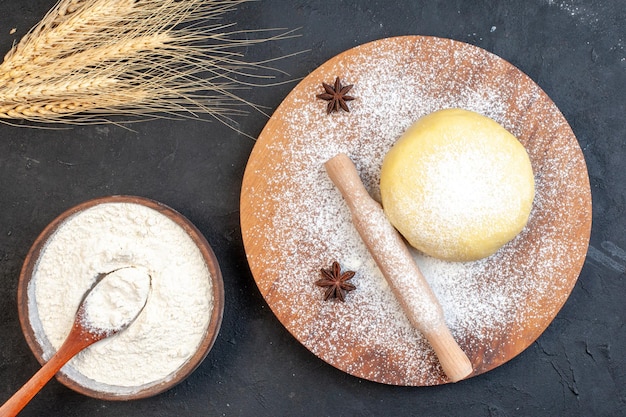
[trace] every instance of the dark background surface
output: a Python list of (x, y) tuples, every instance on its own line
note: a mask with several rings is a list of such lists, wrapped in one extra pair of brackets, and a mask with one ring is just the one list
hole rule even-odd
[[(246, 4), (224, 18), (228, 22), (237, 22), (239, 28), (300, 28), (298, 38), (246, 49), (246, 60), (266, 59), (301, 51), (301, 55), (276, 62), (274, 66), (289, 73), (289, 79), (299, 79), (336, 54), (364, 42), (395, 35), (415, 34), (447, 37), (480, 46), (513, 63), (540, 85), (560, 108), (576, 134), (588, 164), (594, 207), (591, 246), (582, 274), (568, 302), (545, 333), (521, 355), (489, 373), (455, 384), (436, 387), (396, 387), (360, 380), (328, 366), (299, 344), (277, 321), (258, 292), (247, 265), (239, 228), (239, 191), (245, 165), (254, 141), (220, 124), (197, 121), (155, 121), (132, 125), (133, 131), (112, 125), (76, 127), (64, 130), (33, 129), (0, 125), (0, 401), (4, 401), (39, 368), (20, 331), (16, 303), (17, 281), (24, 257), (40, 231), (63, 210), (91, 198), (115, 194), (139, 195), (161, 201), (186, 215), (203, 233), (215, 250), (225, 279), (226, 305), (222, 330), (206, 360), (185, 382), (154, 398), (130, 402), (104, 402), (76, 394), (54, 380), (24, 409), (22, 416), (377, 416), (381, 415), (464, 416), (605, 416), (626, 415), (626, 216), (624, 212), (626, 193), (626, 0), (433, 1), (263, 0)], [(4, 53), (54, 4), (54, 0), (1, 0), (0, 5), (0, 53)], [(244, 98), (268, 107), (270, 115), (293, 86), (295, 82), (240, 92)], [(263, 114), (253, 112), (238, 120), (240, 130), (256, 138), (268, 119)]]

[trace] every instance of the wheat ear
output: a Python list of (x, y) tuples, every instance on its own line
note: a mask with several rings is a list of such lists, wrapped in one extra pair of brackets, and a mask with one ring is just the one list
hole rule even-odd
[(268, 62), (245, 62), (239, 50), (256, 43), (289, 38), (293, 33), (283, 32), (255, 39), (250, 32), (232, 30), (230, 25), (221, 23), (222, 16), (247, 0), (60, 0), (46, 16), (7, 53), (0, 67), (0, 119), (23, 119), (37, 122), (98, 123), (112, 116), (123, 116), (130, 120), (160, 117), (196, 117), (207, 115), (230, 125), (233, 115), (241, 114), (248, 103), (237, 97), (234, 91), (250, 83), (249, 78), (268, 78)]

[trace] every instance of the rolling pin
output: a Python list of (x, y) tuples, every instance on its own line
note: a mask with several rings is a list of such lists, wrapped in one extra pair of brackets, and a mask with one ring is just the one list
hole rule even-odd
[(433, 348), (444, 372), (450, 381), (456, 382), (469, 376), (473, 370), (471, 362), (455, 340), (445, 322), (442, 308), (400, 235), (388, 220), (379, 203), (372, 199), (363, 185), (355, 166), (347, 155), (340, 153), (325, 163), (325, 168), (330, 178), (341, 193), (351, 212), (354, 225), (403, 309), (411, 324), (421, 332)]

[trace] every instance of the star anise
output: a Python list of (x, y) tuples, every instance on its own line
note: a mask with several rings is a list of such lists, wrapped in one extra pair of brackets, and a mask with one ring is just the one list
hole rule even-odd
[(324, 299), (325, 301), (331, 298), (337, 298), (344, 303), (347, 292), (355, 290), (356, 286), (348, 282), (355, 275), (355, 271), (347, 271), (342, 273), (340, 265), (338, 262), (334, 261), (330, 269), (321, 269), (322, 278), (318, 280), (315, 284), (326, 289), (324, 293)]
[(340, 110), (340, 108), (347, 112), (350, 111), (346, 102), (353, 100), (356, 98), (346, 95), (354, 85), (342, 86), (339, 76), (337, 77), (333, 86), (323, 82), (322, 85), (326, 93), (319, 94), (315, 97), (328, 101), (327, 110), (327, 114)]

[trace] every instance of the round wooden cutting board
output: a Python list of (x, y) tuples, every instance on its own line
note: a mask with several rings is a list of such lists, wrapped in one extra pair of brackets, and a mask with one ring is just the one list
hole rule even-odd
[[(261, 293), (282, 324), (309, 350), (328, 363), (352, 375), (381, 383), (416, 386), (448, 383), (427, 341), (412, 328), (352, 225), (349, 210), (325, 172), (322, 164), (342, 151), (352, 158), (366, 187), (374, 198), (379, 199), (378, 177), (384, 155), (405, 130), (421, 116), (443, 108), (465, 108), (491, 117), (513, 133), (527, 149), (535, 173), (536, 195), (528, 225), (520, 235), (491, 257), (471, 263), (443, 262), (415, 253), (415, 257), (444, 310), (446, 321), (458, 343), (470, 358), (476, 375), (489, 371), (516, 356), (533, 342), (553, 320), (574, 287), (586, 256), (591, 226), (591, 194), (585, 162), (573, 132), (555, 105), (533, 81), (509, 63), (482, 49), (456, 41), (432, 37), (410, 36), (379, 40), (348, 50), (323, 64), (296, 86), (275, 112), (258, 139), (244, 174), (241, 198), (241, 227), (249, 265)], [(356, 273), (351, 281), (357, 288), (346, 296), (345, 303), (335, 299), (323, 301), (323, 289), (316, 286), (322, 268), (329, 268), (333, 261)], [(326, 114), (327, 102), (315, 97), (323, 91), (322, 82), (333, 84), (337, 76), (351, 88), (350, 110)]]

